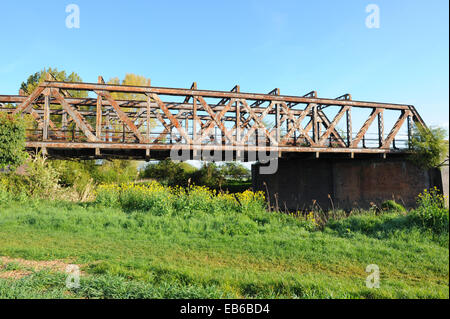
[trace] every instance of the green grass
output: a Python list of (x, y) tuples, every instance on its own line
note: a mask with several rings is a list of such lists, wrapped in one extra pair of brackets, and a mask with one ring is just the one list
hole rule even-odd
[[(66, 289), (65, 274), (44, 271), (36, 272), (21, 279), (0, 279), (0, 298), (449, 298), (449, 244), (448, 232), (436, 233), (421, 227), (411, 218), (398, 213), (387, 213), (377, 216), (369, 213), (329, 222), (323, 230), (313, 230), (306, 220), (255, 209), (214, 209), (208, 206), (201, 207), (184, 197), (185, 208), (175, 203), (162, 215), (153, 210), (130, 210), (93, 204), (31, 199), (18, 201), (0, 200), (0, 256), (18, 257), (31, 260), (63, 260), (81, 265), (83, 273), (79, 289)], [(380, 269), (381, 282), (379, 290), (365, 287), (366, 266), (370, 264), (377, 264)]]

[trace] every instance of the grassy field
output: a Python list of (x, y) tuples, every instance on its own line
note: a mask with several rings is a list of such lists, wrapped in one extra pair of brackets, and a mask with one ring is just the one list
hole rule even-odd
[[(320, 227), (313, 217), (298, 217), (264, 211), (264, 199), (250, 192), (244, 194), (219, 196), (201, 188), (185, 193), (180, 190), (167, 190), (157, 185), (150, 189), (130, 188), (119, 190), (113, 185), (100, 190), (95, 203), (81, 203), (23, 198), (0, 197), (0, 298), (449, 298), (449, 231), (437, 233), (418, 224), (409, 214), (394, 212), (375, 213), (367, 212), (329, 222)], [(79, 288), (66, 289), (66, 275), (63, 269), (68, 263), (80, 265), (82, 273)], [(365, 271), (368, 264), (377, 264), (380, 270), (380, 288), (367, 288), (365, 282), (369, 274)]]

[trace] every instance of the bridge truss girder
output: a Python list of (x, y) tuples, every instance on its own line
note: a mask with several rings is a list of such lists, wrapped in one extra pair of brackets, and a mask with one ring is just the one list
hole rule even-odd
[[(237, 85), (230, 91), (198, 90), (196, 82), (188, 89), (145, 86), (130, 86), (106, 84), (100, 76), (98, 83), (72, 83), (55, 81), (49, 77), (29, 95), (0, 95), (0, 111), (21, 114), (29, 113), (37, 125), (27, 133), (27, 148), (58, 149), (94, 149), (97, 156), (106, 149), (123, 150), (145, 150), (148, 157), (151, 150), (169, 150), (175, 145), (182, 149), (196, 150), (203, 149), (240, 152), (251, 151), (272, 151), (294, 153), (302, 152), (325, 153), (380, 153), (407, 152), (407, 148), (399, 149), (395, 146), (395, 140), (402, 126), (406, 123), (409, 141), (413, 123), (426, 126), (414, 106), (409, 105), (354, 101), (349, 93), (334, 99), (318, 98), (315, 90), (303, 96), (283, 96), (277, 88), (266, 94), (242, 93)], [(368, 108), (371, 112), (361, 127), (355, 133), (352, 112)], [(400, 113), (391, 130), (386, 135), (383, 115), (387, 111), (396, 111)], [(365, 144), (367, 132), (377, 118), (377, 144), (369, 147)], [(133, 100), (122, 100), (113, 97), (118, 93), (131, 93), (143, 98)], [(71, 96), (70, 91), (88, 91), (88, 98), (78, 98)], [(325, 113), (332, 107), (337, 108), (336, 114), (331, 117)]]

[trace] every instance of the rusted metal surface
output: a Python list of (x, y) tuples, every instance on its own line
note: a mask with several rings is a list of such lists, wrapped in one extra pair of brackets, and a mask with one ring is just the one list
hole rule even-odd
[[(145, 86), (107, 85), (100, 76), (98, 83), (75, 83), (59, 82), (49, 77), (28, 96), (23, 92), (19, 95), (0, 95), (0, 111), (16, 114), (30, 113), (38, 124), (27, 132), (27, 148), (60, 149), (95, 149), (95, 155), (100, 155), (103, 150), (145, 150), (145, 156), (149, 156), (151, 150), (168, 151), (175, 145), (182, 149), (196, 152), (201, 150), (232, 151), (237, 155), (255, 151), (275, 151), (279, 153), (320, 153), (381, 154), (407, 152), (413, 124), (426, 125), (413, 105), (356, 101), (348, 93), (335, 99), (319, 98), (315, 90), (301, 96), (282, 96), (278, 87), (267, 94), (241, 92), (238, 84), (230, 91), (198, 90), (195, 81), (189, 89)], [(386, 112), (397, 112), (396, 121), (389, 133), (384, 137)], [(148, 96), (142, 100), (127, 100), (112, 98), (118, 93), (130, 93)], [(364, 109), (372, 110), (362, 125), (354, 123), (355, 114)], [(76, 98), (69, 95), (70, 90), (90, 92), (87, 98)], [(401, 148), (399, 135), (403, 127), (407, 133)], [(372, 125), (376, 126), (373, 134), (369, 131)], [(377, 136), (371, 139), (370, 134)]]

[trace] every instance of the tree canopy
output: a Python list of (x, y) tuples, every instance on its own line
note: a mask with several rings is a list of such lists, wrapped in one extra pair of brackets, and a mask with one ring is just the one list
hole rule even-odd
[(427, 128), (419, 125), (415, 127), (411, 139), (410, 146), (413, 151), (410, 159), (417, 165), (426, 168), (437, 168), (443, 165), (446, 156), (448, 158), (448, 150), (449, 144), (445, 139), (447, 135), (447, 131), (441, 127)]
[[(25, 82), (22, 82), (20, 89), (27, 95), (31, 94), (39, 84), (46, 80), (47, 74), (51, 74), (57, 81), (72, 82), (82, 82), (81, 78), (78, 74), (74, 72), (67, 74), (66, 71), (58, 71), (58, 69), (49, 67), (48, 69), (44, 69), (33, 74), (29, 76)], [(88, 96), (87, 91), (67, 90), (73, 97), (84, 98)]]
[[(117, 77), (112, 78), (107, 82), (110, 84), (116, 84), (136, 86), (150, 86), (150, 79), (143, 76), (130, 73), (127, 73), (122, 81)], [(128, 100), (146, 100), (147, 98), (145, 94), (127, 93), (117, 93), (112, 93), (113, 98), (117, 99)]]

